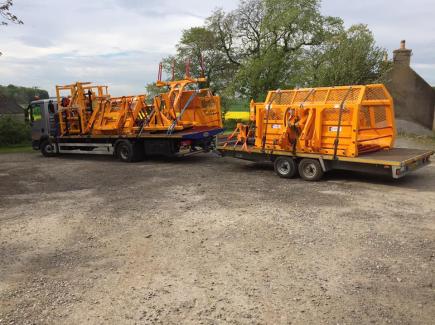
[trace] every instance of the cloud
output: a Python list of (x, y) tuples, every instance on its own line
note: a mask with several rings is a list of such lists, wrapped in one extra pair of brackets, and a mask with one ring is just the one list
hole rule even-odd
[(14, 11), (25, 23), (24, 25), (9, 25), (0, 35), (1, 50), (4, 54), (0, 59), (0, 84), (7, 84), (11, 83), (28, 86), (37, 86), (46, 88), (52, 95), (55, 84), (68, 83), (78, 80), (94, 81), (112, 85), (112, 94), (118, 95), (143, 91), (146, 84), (154, 81), (160, 59), (174, 52), (176, 44), (181, 35), (182, 30), (194, 26), (201, 25), (214, 8), (220, 6), (232, 9), (233, 0), (219, 1), (212, 3), (198, 0), (179, 2), (164, 0), (155, 1), (121, 0), (92, 1), (78, 0), (71, 2), (52, 0), (33, 1), (23, 0), (15, 2)]
[[(36, 1), (26, 0), (16, 0), (13, 11), (24, 21), (25, 25), (12, 25), (0, 28), (0, 49), (4, 54), (0, 59), (0, 84), (12, 83), (27, 86), (39, 86), (48, 90), (52, 95), (56, 84), (69, 83), (79, 80), (96, 82), (110, 85), (112, 94), (116, 95), (142, 93), (146, 84), (155, 81), (158, 64), (161, 58), (174, 52), (183, 29), (202, 24), (205, 18), (215, 9), (219, 7), (230, 10), (237, 6), (237, 1), (231, 0), (212, 1), (196, 0), (175, 1), (165, 0), (77, 0), (73, 1), (45, 0)], [(374, 32), (378, 44), (391, 51), (398, 46), (401, 39), (407, 39), (409, 47), (414, 50), (413, 63), (416, 70), (431, 83), (435, 84), (434, 60), (435, 36), (432, 32), (435, 28), (435, 10), (431, 0), (415, 0), (411, 3), (405, 0), (389, 1), (380, 1), (370, 0), (355, 2), (340, 0), (323, 0), (322, 11), (326, 14), (343, 17), (347, 25), (358, 23), (367, 23)]]
[(185, 17), (191, 16), (202, 20), (208, 17), (212, 11), (217, 8), (234, 9), (237, 5), (237, 1), (214, 1), (194, 0), (184, 1), (162, 0), (148, 0), (145, 6), (143, 0), (117, 0), (116, 2), (118, 6), (141, 13), (146, 16), (153, 15), (164, 18), (173, 15), (179, 15)]
[[(122, 52), (98, 55), (81, 55), (66, 53), (49, 55), (38, 58), (27, 58), (17, 59), (6, 57), (1, 60), (6, 64), (0, 69), (4, 75), (10, 75), (6, 83), (10, 83), (29, 86), (38, 86), (45, 89), (49, 89), (52, 96), (56, 84), (68, 84), (77, 80), (84, 81), (89, 81), (101, 84), (109, 85), (113, 95), (120, 95), (144, 93), (146, 83), (153, 81), (154, 76), (156, 76), (158, 63), (164, 53), (153, 53), (141, 51), (130, 51), (128, 52)], [(26, 83), (22, 82), (26, 79)]]
[(347, 27), (353, 24), (362, 23), (367, 24), (374, 34), (376, 40), (379, 45), (387, 49), (391, 59), (393, 50), (398, 48), (401, 40), (405, 39), (407, 42), (407, 47), (413, 49), (412, 65), (415, 70), (430, 83), (435, 85), (435, 73), (432, 69), (422, 68), (422, 64), (435, 64), (435, 6), (433, 0), (388, 0), (384, 1), (374, 0), (355, 1), (339, 0), (323, 0), (322, 13), (343, 18)]

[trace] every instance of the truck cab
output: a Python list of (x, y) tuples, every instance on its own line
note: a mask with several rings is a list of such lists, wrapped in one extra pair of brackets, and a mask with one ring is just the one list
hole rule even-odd
[(36, 150), (39, 150), (42, 143), (48, 140), (50, 136), (56, 136), (57, 130), (57, 122), (56, 124), (57, 116), (57, 103), (56, 99), (42, 99), (40, 100), (36, 100), (31, 102), (28, 107), (26, 113), (26, 118), (29, 122), (31, 126), (32, 147)]

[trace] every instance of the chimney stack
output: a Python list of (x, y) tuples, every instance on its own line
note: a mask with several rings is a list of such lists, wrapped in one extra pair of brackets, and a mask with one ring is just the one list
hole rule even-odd
[(406, 41), (402, 40), (400, 44), (400, 48), (398, 49), (393, 52), (393, 60), (394, 64), (400, 65), (403, 66), (410, 66), (411, 57), (412, 53), (412, 50), (406, 48)]
[(400, 48), (401, 50), (405, 50), (406, 48), (406, 40), (402, 40), (401, 43)]

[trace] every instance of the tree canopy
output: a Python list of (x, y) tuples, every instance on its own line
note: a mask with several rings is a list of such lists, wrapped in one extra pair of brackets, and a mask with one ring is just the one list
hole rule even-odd
[(35, 99), (35, 95), (41, 99), (48, 99), (49, 95), (47, 91), (36, 87), (31, 88), (29, 87), (22, 87), (13, 85), (3, 86), (0, 85), (0, 95), (15, 101), (18, 104), (22, 106), (27, 106), (27, 104)]
[[(21, 20), (15, 15), (11, 12), (11, 8), (13, 5), (13, 0), (5, 0), (7, 1), (0, 2), (0, 26), (5, 26), (11, 23), (19, 24), (23, 24), (23, 21)], [(1, 51), (0, 55), (2, 55)]]
[(192, 74), (199, 75), (200, 58), (202, 54), (205, 62), (205, 74), (208, 79), (208, 85), (223, 97), (263, 99), (269, 89), (369, 83), (378, 80), (389, 66), (384, 61), (384, 50), (376, 45), (371, 31), (364, 25), (354, 25), (347, 29), (340, 18), (322, 15), (319, 0), (242, 0), (235, 10), (227, 12), (220, 9), (215, 11), (205, 21), (203, 26), (194, 27), (183, 31), (175, 55), (164, 59), (164, 69), (169, 72), (175, 59), (176, 78), (184, 75), (184, 63), (190, 58), (192, 65)]
[(335, 36), (328, 39), (322, 46), (317, 48), (313, 52), (308, 52), (305, 58), (303, 70), (308, 72), (304, 81), (304, 85), (321, 86), (364, 84), (379, 81), (390, 65), (385, 58), (386, 51), (376, 45), (373, 35), (366, 25), (354, 25)]
[(19, 19), (16, 15), (12, 14), (11, 9), (13, 5), (13, 0), (7, 0), (3, 2), (0, 2), (0, 25), (8, 25), (9, 22), (20, 24), (23, 24), (23, 21)]

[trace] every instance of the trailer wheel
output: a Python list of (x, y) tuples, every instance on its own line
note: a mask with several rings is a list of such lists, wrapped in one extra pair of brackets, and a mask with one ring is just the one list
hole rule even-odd
[(47, 140), (44, 140), (40, 145), (40, 150), (43, 156), (48, 157), (56, 156), (55, 155), (56, 153), (54, 145), (52, 144)]
[(144, 150), (142, 145), (141, 147), (141, 143), (133, 143), (128, 140), (121, 140), (116, 146), (116, 156), (120, 161), (127, 162), (135, 162), (140, 160), (143, 159)]
[(299, 166), (299, 173), (302, 178), (307, 181), (317, 181), (321, 179), (324, 173), (321, 166), (319, 161), (315, 159), (309, 159), (305, 158), (300, 161)]
[(294, 177), (297, 171), (297, 166), (295, 160), (289, 157), (279, 157), (275, 160), (274, 164), (274, 168), (277, 175), (283, 178), (290, 178)]

